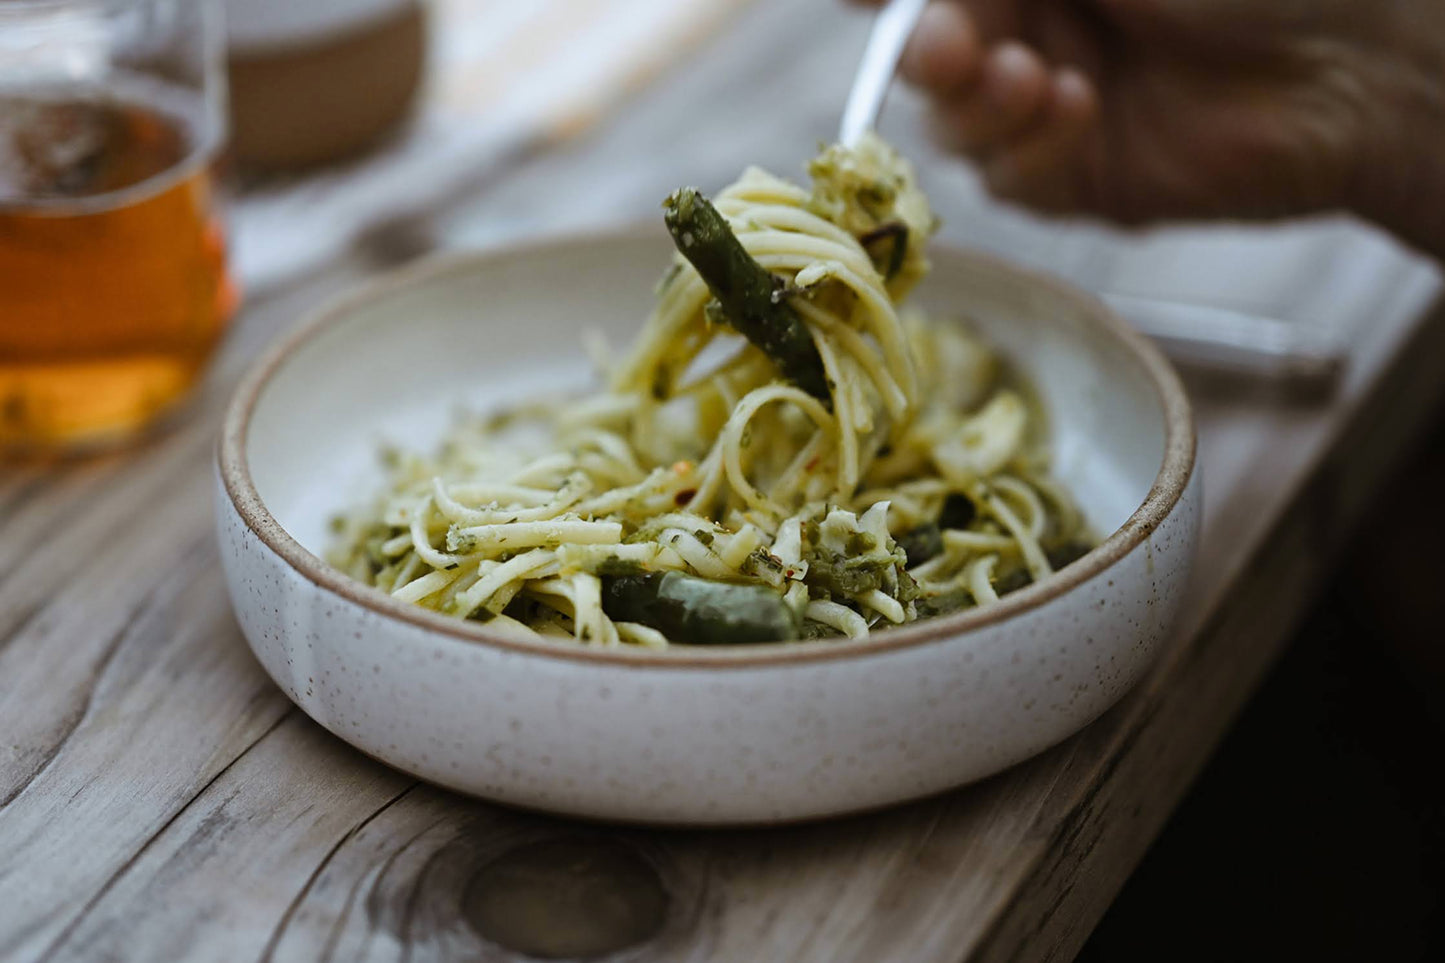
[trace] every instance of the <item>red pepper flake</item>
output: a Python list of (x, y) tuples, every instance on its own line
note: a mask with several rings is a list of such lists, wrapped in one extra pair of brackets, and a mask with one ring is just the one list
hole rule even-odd
[(820, 462), (821, 456), (815, 456), (807, 462), (805, 466), (805, 471), (812, 472)]
[(680, 507), (688, 505), (693, 499), (697, 493), (696, 489), (690, 488), (679, 491), (675, 496), (675, 503)]

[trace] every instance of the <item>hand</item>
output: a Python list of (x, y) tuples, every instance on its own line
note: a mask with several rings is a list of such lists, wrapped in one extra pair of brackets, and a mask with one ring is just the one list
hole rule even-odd
[(1445, 175), (1435, 173), (1438, 140), (1445, 143), (1445, 5), (1419, 0), (1384, 4), (1370, 0), (934, 0), (905, 54), (902, 73), (932, 97), (941, 134), (978, 160), (991, 191), (1045, 210), (1094, 212), (1125, 223), (1196, 217), (1271, 217), (1349, 207), (1438, 252), (1445, 252)]

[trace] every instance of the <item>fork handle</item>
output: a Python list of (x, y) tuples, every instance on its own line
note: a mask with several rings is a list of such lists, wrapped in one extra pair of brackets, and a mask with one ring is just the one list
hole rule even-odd
[(866, 132), (874, 128), (904, 48), (928, 0), (890, 0), (877, 16), (842, 117), (839, 140), (846, 147), (856, 146)]

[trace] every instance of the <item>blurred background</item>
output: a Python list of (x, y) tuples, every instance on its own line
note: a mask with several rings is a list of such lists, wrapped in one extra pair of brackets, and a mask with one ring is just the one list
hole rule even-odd
[[(224, 170), (230, 274), (243, 293), (216, 391), (300, 309), (361, 278), (433, 251), (505, 244), (521, 237), (657, 218), (661, 198), (684, 182), (714, 191), (753, 163), (796, 178), (819, 143), (831, 140), (872, 18), (865, 10), (828, 0), (226, 0), (227, 35), (180, 23), (177, 4), (156, 0), (177, 40), (145, 69), (171, 84), (193, 63), (188, 89), (229, 120), (229, 134), (201, 159)], [(1086, 960), (1153, 959), (1162, 933), (1196, 935), (1170, 944), (1175, 959), (1425, 959), (1440, 949), (1445, 811), (1431, 773), (1438, 768), (1442, 685), (1440, 583), (1445, 526), (1428, 508), (1402, 527), (1388, 509), (1405, 502), (1434, 504), (1445, 485), (1443, 422), (1366, 527), (1321, 607), (1083, 953)], [(1342, 217), (1268, 227), (1192, 226), (1125, 234), (1095, 223), (1049, 221), (989, 200), (968, 166), (932, 145), (918, 98), (899, 88), (882, 123), (882, 133), (916, 162), (949, 241), (989, 250), (1066, 277), (1096, 292), (1225, 309), (1282, 320), (1348, 343), (1362, 341), (1375, 319), (1424, 313), (1440, 292), (1438, 269), (1367, 226)], [(189, 329), (180, 342), (188, 373), (205, 361), (237, 299), (217, 266), (225, 244), (203, 204), (181, 217), (211, 271), (202, 333)], [(1268, 385), (1220, 390), (1207, 378), (1191, 376), (1192, 390), (1210, 393), (1220, 417), (1287, 426), (1330, 398), (1274, 398)], [(0, 110), (0, 237), (29, 215), (4, 194), (23, 138), (14, 105)], [(1204, 465), (1206, 488), (1225, 479), (1257, 492), (1262, 506), (1278, 496), (1276, 480), (1251, 476), (1252, 465), (1221, 458)], [(1, 327), (0, 387), (38, 383), (15, 361), (27, 347), (17, 325)], [(0, 249), (0, 307), (18, 318), (17, 290), (30, 273)], [(0, 107), (7, 77), (24, 65), (0, 55)], [(221, 72), (229, 79), (229, 108), (221, 100)]]
[[(388, 106), (418, 57), (425, 61), (414, 117), (368, 156), (295, 181), (251, 182), (235, 212), (236, 267), (251, 291), (294, 277), (360, 234), (419, 247), (485, 244), (526, 232), (566, 230), (653, 216), (661, 198), (683, 179), (710, 190), (730, 182), (747, 163), (797, 177), (818, 143), (831, 140), (871, 21), (869, 12), (832, 0), (537, 0), (523, 5), (474, 0), (331, 0), (316, 7), (403, 7), (402, 12), (360, 33), (392, 32), (398, 52), (383, 72), (372, 62), (346, 85), (346, 98)], [(1124, 238), (1101, 226), (1044, 221), (988, 201), (968, 167), (942, 155), (927, 137), (920, 100), (900, 87), (883, 119), (883, 133), (918, 163), (944, 223), (944, 238), (994, 250), (1065, 275), (1094, 289), (1164, 296), (1326, 326), (1366, 317), (1360, 303), (1340, 303), (1342, 290), (1364, 299), (1379, 293), (1351, 279), (1380, 277), (1379, 288), (1424, 306), (1438, 282), (1434, 271), (1370, 229), (1339, 220), (1261, 229), (1210, 226)], [(233, 42), (231, 68), (240, 112), (258, 60), (245, 34)], [(426, 55), (411, 49), (417, 10), (426, 12)], [(263, 11), (278, 6), (276, 0), (227, 0), (230, 6)], [(311, 57), (337, 57), (335, 39)], [(295, 229), (299, 213), (313, 214), (304, 233)], [(1300, 278), (1331, 278), (1334, 283), (1301, 285)], [(279, 80), (310, 90), (295, 74)], [(585, 167), (587, 191), (573, 187)], [(287, 154), (275, 146), (249, 152)], [(251, 133), (239, 117), (238, 136)]]

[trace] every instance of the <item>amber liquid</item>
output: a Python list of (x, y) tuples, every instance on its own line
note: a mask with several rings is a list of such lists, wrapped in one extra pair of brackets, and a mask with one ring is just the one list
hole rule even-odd
[(226, 273), (225, 239), (214, 192), (213, 159), (180, 118), (136, 101), (0, 96), (0, 452), (74, 449), (131, 438), (184, 399), (201, 374), (235, 306), (236, 295)]

